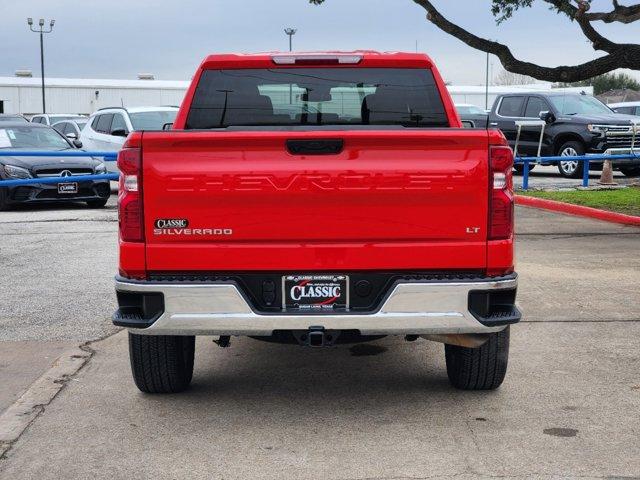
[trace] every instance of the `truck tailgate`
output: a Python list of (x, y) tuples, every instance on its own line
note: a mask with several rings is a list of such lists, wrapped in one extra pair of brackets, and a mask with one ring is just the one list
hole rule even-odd
[[(143, 184), (147, 271), (245, 271), (249, 270), (336, 271), (371, 269), (403, 270), (482, 269), (486, 267), (488, 188), (488, 136), (486, 131), (457, 129), (309, 131), (185, 131), (144, 133), (142, 138)], [(344, 145), (337, 153), (324, 154), (292, 153), (286, 143), (291, 140), (325, 142)]]

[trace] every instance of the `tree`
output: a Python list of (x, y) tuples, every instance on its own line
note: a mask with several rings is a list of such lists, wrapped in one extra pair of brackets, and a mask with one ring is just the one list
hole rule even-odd
[[(640, 3), (628, 6), (620, 5), (619, 0), (612, 0), (612, 10), (603, 12), (591, 12), (591, 0), (539, 0), (549, 5), (551, 9), (567, 17), (578, 24), (583, 34), (591, 43), (594, 50), (606, 54), (593, 60), (577, 65), (569, 66), (547, 67), (528, 62), (515, 57), (507, 45), (480, 37), (464, 29), (441, 14), (431, 0), (412, 0), (427, 12), (427, 19), (440, 29), (476, 49), (497, 56), (507, 71), (551, 82), (574, 82), (596, 77), (620, 68), (640, 70), (640, 44), (616, 43), (600, 34), (593, 25), (596, 22), (629, 24), (640, 20)], [(518, 9), (531, 7), (535, 0), (492, 0), (491, 10), (498, 24), (509, 19)], [(321, 4), (326, 0), (308, 0), (314, 4)]]
[(506, 70), (502, 70), (499, 74), (495, 76), (494, 81), (495, 85), (503, 86), (520, 85), (527, 85), (535, 83), (535, 79), (529, 76), (523, 75), (516, 73), (510, 72)]
[(589, 79), (577, 82), (565, 83), (558, 84), (558, 87), (570, 87), (593, 86), (595, 96), (613, 90), (621, 90), (628, 89), (640, 91), (640, 82), (629, 75), (625, 73), (609, 73)]

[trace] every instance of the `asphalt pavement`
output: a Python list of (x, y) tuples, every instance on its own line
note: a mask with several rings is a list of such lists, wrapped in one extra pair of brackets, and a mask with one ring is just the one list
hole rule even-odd
[[(112, 280), (116, 265), (116, 213), (112, 203), (103, 211), (61, 207), (0, 213), (3, 275), (0, 279), (0, 384), (4, 386), (0, 401), (0, 437), (28, 416), (15, 440), (0, 442), (0, 478), (235, 478), (410, 479), (433, 478), (640, 478), (640, 349), (640, 229), (517, 207), (517, 269), (520, 273), (519, 302), (525, 320), (512, 329), (510, 365), (505, 384), (496, 392), (460, 392), (451, 388), (446, 379), (442, 345), (421, 340), (409, 342), (391, 336), (364, 348), (340, 347), (316, 350), (262, 343), (251, 339), (233, 339), (230, 349), (219, 348), (206, 337), (198, 339), (193, 388), (179, 395), (151, 396), (138, 393), (129, 374), (126, 332), (116, 333), (108, 320), (115, 303)], [(24, 411), (35, 387), (27, 388), (35, 380), (40, 392), (49, 380), (60, 392)], [(68, 373), (40, 377), (49, 364)], [(84, 355), (72, 350), (53, 361), (61, 352), (85, 342)]]

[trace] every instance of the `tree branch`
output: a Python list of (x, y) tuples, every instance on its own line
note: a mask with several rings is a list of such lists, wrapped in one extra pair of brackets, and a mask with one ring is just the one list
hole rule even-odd
[[(640, 20), (640, 4), (628, 6), (620, 5), (617, 0), (612, 0), (613, 6), (613, 10), (609, 12), (599, 12), (587, 13), (585, 17), (588, 21), (601, 21), (608, 23), (618, 22), (626, 24)], [(498, 23), (510, 18), (516, 10), (526, 7), (531, 7), (534, 0), (493, 0), (492, 11), (497, 18)], [(573, 19), (578, 9), (570, 0), (543, 0), (547, 3), (551, 4), (558, 12), (563, 13)], [(577, 0), (574, 2), (580, 4), (581, 2)]]
[[(628, 44), (616, 44), (598, 34), (586, 18), (586, 9), (580, 14), (580, 9), (572, 6), (576, 11), (576, 19), (584, 33), (600, 50), (607, 51), (607, 55), (579, 65), (572, 66), (544, 67), (517, 59), (506, 45), (479, 37), (451, 22), (442, 15), (429, 0), (412, 0), (417, 4), (423, 7), (428, 13), (427, 18), (441, 30), (455, 37), (474, 48), (497, 56), (505, 69), (511, 72), (530, 76), (540, 80), (555, 82), (573, 82), (587, 79), (609, 72), (618, 68), (627, 68), (640, 70), (640, 45)], [(560, 4), (564, 7), (568, 6), (566, 0), (544, 0), (549, 4)]]
[(620, 45), (609, 40), (598, 33), (587, 18), (587, 14), (589, 7), (589, 3), (584, 0), (579, 0), (579, 6), (576, 10), (574, 18), (580, 27), (583, 33), (592, 43), (593, 48), (596, 50), (601, 50), (609, 53), (613, 53), (619, 49), (620, 49)]
[(620, 22), (621, 23), (628, 24), (640, 20), (640, 4), (637, 4), (629, 6), (625, 6), (619, 5), (618, 1), (613, 0), (614, 9), (610, 12), (601, 12), (587, 13), (585, 16), (588, 21), (602, 21), (606, 23)]

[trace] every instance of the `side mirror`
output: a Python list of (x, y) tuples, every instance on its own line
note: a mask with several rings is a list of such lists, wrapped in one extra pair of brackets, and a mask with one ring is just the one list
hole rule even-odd
[(69, 139), (74, 140), (78, 138), (77, 134), (73, 132), (69, 132), (71, 133), (67, 133), (66, 136)]
[(556, 120), (556, 118), (552, 111), (541, 111), (539, 114), (539, 118), (544, 121), (548, 124), (553, 124)]
[(72, 142), (75, 147), (78, 148), (82, 148), (83, 144), (80, 140), (76, 139), (75, 138)]
[(128, 135), (127, 131), (123, 129), (119, 129), (111, 131), (111, 135), (113, 136), (122, 137), (127, 137)]
[(162, 130), (164, 131), (171, 130), (173, 125), (173, 123), (165, 123), (164, 125), (163, 123)]
[(475, 128), (475, 125), (473, 121), (469, 120), (462, 120), (461, 122), (463, 126), (463, 128)]

